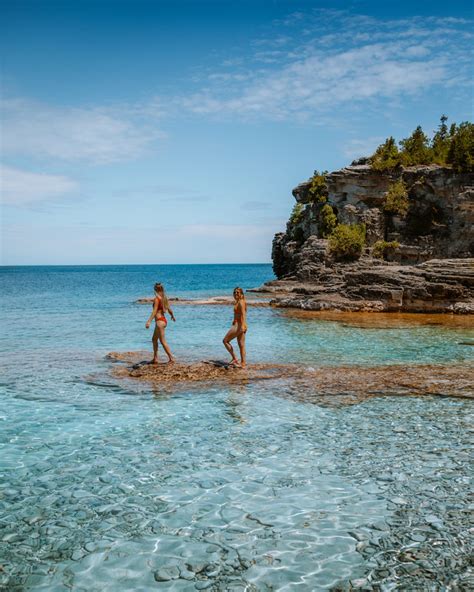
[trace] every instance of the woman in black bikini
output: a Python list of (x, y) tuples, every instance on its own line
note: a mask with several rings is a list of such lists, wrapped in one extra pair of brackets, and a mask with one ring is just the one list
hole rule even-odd
[(230, 342), (235, 338), (237, 338), (241, 359), (240, 367), (245, 368), (246, 364), (246, 360), (245, 337), (247, 329), (246, 316), (246, 311), (247, 307), (245, 297), (242, 288), (236, 287), (233, 292), (234, 300), (234, 318), (232, 326), (223, 339), (223, 344), (232, 357), (230, 364), (239, 366), (239, 363), (236, 357), (232, 346)]
[(149, 328), (152, 320), (155, 319), (155, 328), (152, 339), (154, 356), (151, 364), (158, 364), (158, 339), (160, 342), (168, 357), (169, 363), (175, 362), (165, 338), (165, 330), (167, 325), (167, 321), (164, 315), (168, 312), (172, 320), (176, 321), (172, 309), (170, 308), (168, 299), (165, 293), (163, 285), (159, 283), (154, 284), (155, 297), (153, 303), (153, 310), (146, 324), (146, 328)]

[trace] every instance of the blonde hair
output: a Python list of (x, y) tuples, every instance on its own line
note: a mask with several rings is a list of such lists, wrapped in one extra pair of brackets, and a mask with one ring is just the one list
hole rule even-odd
[(155, 293), (159, 294), (162, 300), (164, 310), (167, 311), (169, 308), (169, 302), (165, 292), (164, 286), (160, 283), (155, 283), (154, 288)]
[(245, 301), (245, 295), (243, 289), (240, 287), (235, 287), (233, 291), (233, 293), (238, 292), (240, 295), (241, 299)]

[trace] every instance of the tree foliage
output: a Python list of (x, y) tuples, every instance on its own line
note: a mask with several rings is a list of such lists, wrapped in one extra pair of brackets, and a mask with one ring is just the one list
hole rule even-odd
[(383, 240), (380, 240), (375, 243), (372, 248), (372, 256), (376, 258), (385, 259), (390, 251), (398, 249), (401, 245), (396, 241), (392, 241), (388, 242)]
[(434, 162), (438, 164), (446, 164), (451, 140), (449, 130), (447, 124), (448, 119), (446, 115), (442, 115), (440, 119), (440, 124), (432, 140), (432, 154)]
[(448, 163), (452, 165), (453, 169), (457, 172), (474, 172), (474, 124), (467, 122), (463, 122), (457, 127), (450, 144), (446, 159)]
[(474, 125), (469, 122), (464, 122), (459, 125), (454, 123), (447, 127), (448, 116), (442, 114), (438, 128), (431, 139), (426, 135), (421, 126), (417, 127), (410, 136), (400, 141), (398, 147), (394, 138), (390, 137), (376, 149), (373, 155), (369, 158), (372, 168), (379, 171), (386, 170), (393, 170), (400, 166), (410, 166), (435, 163), (441, 165), (447, 166), (451, 165), (456, 172), (472, 172), (474, 168)]
[(329, 204), (325, 204), (321, 209), (319, 216), (319, 224), (318, 228), (320, 237), (325, 238), (329, 236), (333, 232), (337, 225), (337, 217), (333, 209)]
[(328, 196), (328, 188), (326, 182), (326, 176), (329, 171), (322, 171), (321, 173), (316, 169), (311, 179), (311, 184), (309, 190), (309, 194), (312, 202), (326, 203)]
[(403, 181), (399, 180), (389, 185), (388, 190), (384, 198), (383, 209), (386, 213), (399, 215), (401, 216), (405, 216), (408, 210), (409, 204), (407, 187)]
[(378, 170), (394, 169), (401, 164), (401, 158), (395, 139), (392, 137), (388, 137), (386, 141), (377, 148), (371, 159), (371, 165), (373, 169)]
[(289, 221), (290, 225), (294, 226), (300, 223), (303, 219), (304, 207), (301, 203), (297, 202), (293, 207), (290, 217)]
[(329, 237), (329, 252), (339, 259), (346, 260), (354, 260), (359, 258), (365, 245), (366, 231), (364, 224), (352, 224), (354, 225), (339, 224)]

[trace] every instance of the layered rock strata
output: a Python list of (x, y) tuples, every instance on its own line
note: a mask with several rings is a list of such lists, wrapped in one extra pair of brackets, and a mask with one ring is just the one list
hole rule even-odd
[[(278, 296), (275, 305), (317, 310), (442, 312), (471, 313), (474, 309), (474, 174), (455, 174), (451, 169), (435, 165), (409, 167), (393, 172), (376, 172), (367, 164), (358, 164), (326, 175), (327, 203), (331, 206), (339, 224), (365, 224), (366, 246), (359, 261), (348, 263), (337, 261), (329, 251), (327, 239), (322, 238), (320, 214), (324, 204), (310, 196), (311, 179), (292, 190), (296, 201), (304, 207), (297, 220), (288, 223), (286, 232), (277, 234), (274, 239), (272, 253), (274, 271), (279, 281), (269, 283), (260, 291), (273, 293)], [(404, 217), (384, 212), (384, 201), (390, 186), (396, 180), (403, 181), (407, 189), (408, 211)], [(372, 246), (379, 241), (396, 242), (398, 247), (388, 250), (385, 260), (372, 257)]]
[(369, 311), (378, 312), (417, 312), (470, 314), (474, 313), (474, 259), (462, 259), (432, 260), (415, 266), (406, 266), (365, 258), (351, 264), (311, 265), (310, 270), (294, 278), (269, 282), (258, 290), (273, 295), (274, 299), (270, 303), (278, 307), (291, 307), (309, 310)]

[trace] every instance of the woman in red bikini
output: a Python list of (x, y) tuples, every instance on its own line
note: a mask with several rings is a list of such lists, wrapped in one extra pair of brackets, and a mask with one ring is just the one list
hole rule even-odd
[(153, 310), (146, 324), (146, 328), (149, 328), (152, 320), (155, 319), (156, 324), (152, 339), (154, 356), (151, 364), (158, 364), (158, 339), (160, 342), (168, 357), (170, 363), (175, 362), (165, 338), (165, 329), (167, 325), (167, 321), (164, 315), (168, 312), (172, 320), (176, 320), (172, 310), (169, 305), (169, 302), (161, 283), (157, 283), (154, 285), (155, 297), (153, 303)]
[[(246, 315), (247, 307), (245, 297), (242, 288), (236, 287), (233, 292), (234, 300), (234, 317), (232, 326), (223, 339), (223, 344), (232, 357), (230, 364), (245, 368), (246, 362), (245, 336), (247, 331)], [(235, 338), (237, 338), (241, 359), (241, 363), (239, 364), (234, 352), (231, 342)]]

